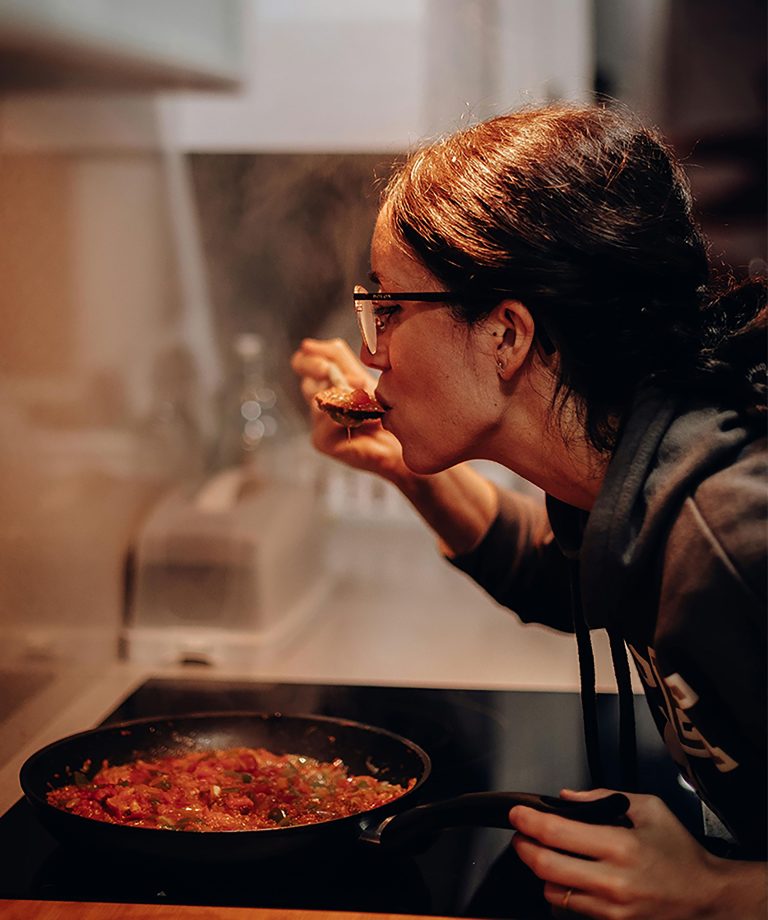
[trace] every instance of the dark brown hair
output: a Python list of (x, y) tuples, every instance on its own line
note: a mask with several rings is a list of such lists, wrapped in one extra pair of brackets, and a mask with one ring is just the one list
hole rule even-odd
[(482, 320), (504, 292), (525, 304), (560, 354), (558, 397), (574, 395), (590, 440), (600, 451), (613, 448), (619, 423), (640, 384), (652, 380), (663, 387), (716, 392), (723, 401), (755, 411), (765, 408), (765, 283), (755, 282), (719, 298), (710, 290), (710, 271), (705, 244), (693, 219), (689, 187), (683, 169), (659, 136), (627, 114), (610, 108), (557, 106), (516, 112), (480, 123), (414, 152), (392, 176), (382, 200), (393, 232), (448, 288), (465, 295), (455, 314), (468, 324)]

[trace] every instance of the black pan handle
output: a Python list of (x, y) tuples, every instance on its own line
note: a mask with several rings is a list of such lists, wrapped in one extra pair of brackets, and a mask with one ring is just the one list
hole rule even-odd
[(551, 796), (517, 792), (482, 792), (465, 794), (454, 798), (422, 805), (388, 818), (363, 832), (362, 839), (369, 842), (393, 844), (414, 836), (422, 836), (438, 830), (460, 826), (494, 827), (510, 829), (509, 810), (516, 805), (525, 805), (543, 812), (591, 824), (632, 827), (626, 813), (630, 805), (628, 797), (618, 792), (593, 801), (571, 801)]

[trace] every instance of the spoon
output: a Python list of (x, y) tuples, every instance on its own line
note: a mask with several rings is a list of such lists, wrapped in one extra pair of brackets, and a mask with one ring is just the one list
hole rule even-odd
[(316, 403), (333, 421), (349, 430), (358, 427), (367, 421), (379, 419), (383, 416), (385, 410), (371, 395), (361, 388), (352, 388), (343, 372), (333, 363), (329, 361), (328, 377), (333, 386), (315, 394)]

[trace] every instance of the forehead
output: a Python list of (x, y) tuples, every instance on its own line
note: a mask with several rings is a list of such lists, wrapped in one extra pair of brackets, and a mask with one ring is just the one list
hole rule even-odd
[(445, 288), (414, 254), (409, 252), (392, 232), (383, 208), (377, 219), (371, 245), (371, 268), (383, 290), (402, 291), (439, 291)]

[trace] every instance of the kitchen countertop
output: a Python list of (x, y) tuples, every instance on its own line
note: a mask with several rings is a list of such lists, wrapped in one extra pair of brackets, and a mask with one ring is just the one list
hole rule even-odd
[[(37, 920), (317, 920), (321, 917), (327, 920), (395, 920), (406, 915), (381, 913), (339, 912), (249, 908), (200, 907), (171, 905), (165, 906), (128, 904), (36, 901), (0, 901), (0, 919), (5, 920), (28, 920), (33, 917)], [(430, 914), (429, 920), (446, 920)], [(410, 919), (416, 915), (407, 915)]]

